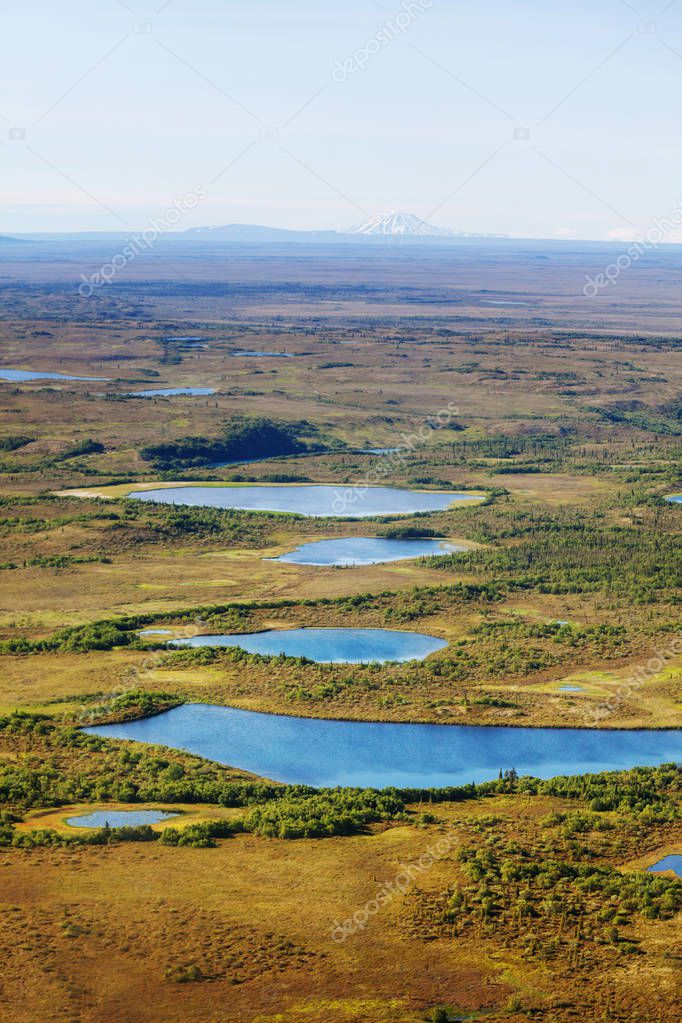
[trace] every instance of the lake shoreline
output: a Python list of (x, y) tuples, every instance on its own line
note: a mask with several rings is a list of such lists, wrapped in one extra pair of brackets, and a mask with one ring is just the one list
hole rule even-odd
[(210, 703), (200, 700), (178, 700), (171, 708), (167, 707), (138, 714), (131, 713), (122, 718), (110, 717), (96, 719), (82, 728), (97, 727), (104, 724), (123, 724), (155, 718), (181, 706), (194, 706), (219, 707), (275, 717), (298, 718), (341, 723), (408, 726), (417, 725), (440, 726), (450, 728), (491, 728), (515, 730), (527, 730), (578, 731), (588, 733), (603, 731), (658, 732), (663, 733), (681, 731), (680, 726), (652, 725), (644, 728), (640, 725), (629, 727), (625, 725), (601, 726), (512, 724), (508, 722), (456, 722), (430, 719), (419, 717), (404, 722), (391, 719), (350, 717), (341, 715), (324, 716), (303, 711), (294, 713), (286, 710), (276, 711), (258, 708), (241, 706), (235, 703)]

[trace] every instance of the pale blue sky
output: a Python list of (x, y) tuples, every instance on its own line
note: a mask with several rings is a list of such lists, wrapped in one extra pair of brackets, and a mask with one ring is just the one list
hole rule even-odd
[[(671, 211), (682, 197), (682, 0), (658, 0), (522, 0), (516, 2), (412, 0), (413, 16), (405, 16), (402, 0), (346, 0), (342, 3), (211, 0), (141, 0), (28, 0), (0, 13), (0, 232), (139, 228), (199, 184), (208, 195), (177, 227), (243, 222), (307, 228), (344, 228), (393, 208), (413, 212), (442, 226), (525, 237), (613, 238), (630, 236)], [(375, 49), (365, 68), (334, 81), (332, 69), (366, 48)], [(383, 46), (376, 38), (382, 22), (394, 22), (402, 10), (405, 31)]]

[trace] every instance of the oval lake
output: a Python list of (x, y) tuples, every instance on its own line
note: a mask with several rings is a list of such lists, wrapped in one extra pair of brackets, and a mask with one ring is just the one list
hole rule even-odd
[(169, 641), (169, 646), (198, 648), (207, 646), (238, 647), (250, 653), (276, 656), (282, 653), (292, 657), (305, 657), (316, 662), (335, 663), (401, 662), (422, 659), (447, 645), (446, 641), (426, 634), (393, 630), (345, 628), (305, 628), (286, 630), (271, 630), (248, 634), (210, 634)]
[(291, 552), (272, 559), (281, 562), (304, 565), (323, 566), (338, 566), (347, 567), (368, 565), (427, 556), (436, 556), (465, 551), (467, 548), (436, 539), (401, 539), (357, 537), (326, 540), (307, 543), (302, 545)]
[(310, 517), (341, 517), (360, 518), (372, 516), (391, 516), (447, 509), (455, 501), (481, 501), (481, 496), (455, 492), (415, 491), (384, 487), (357, 488), (345, 486), (299, 484), (295, 485), (259, 485), (215, 486), (195, 485), (131, 492), (128, 496), (133, 499), (178, 505), (214, 507), (218, 508), (295, 513)]

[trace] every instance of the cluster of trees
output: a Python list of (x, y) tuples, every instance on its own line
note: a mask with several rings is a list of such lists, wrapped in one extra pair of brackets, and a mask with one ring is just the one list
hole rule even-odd
[(0, 439), (0, 451), (9, 452), (16, 450), (34, 441), (34, 437), (19, 435), (8, 435)]
[(143, 647), (139, 637), (118, 621), (109, 621), (105, 620), (85, 625), (66, 628), (58, 631), (48, 638), (32, 641), (23, 637), (0, 641), (0, 654), (15, 653), (36, 653), (49, 651), (72, 652), (76, 653), (97, 650), (108, 650), (121, 646)]
[(307, 420), (281, 423), (262, 417), (234, 419), (225, 424), (221, 436), (216, 438), (196, 437), (186, 437), (170, 442), (144, 447), (140, 452), (142, 458), (153, 463), (158, 470), (171, 470), (197, 466), (204, 466), (220, 462), (231, 462), (294, 454), (320, 449), (301, 440), (302, 436), (312, 437), (317, 431)]
[(457, 854), (466, 881), (452, 887), (443, 919), (456, 936), (469, 927), (480, 933), (500, 932), (524, 947), (525, 955), (548, 959), (563, 955), (581, 961), (597, 946), (610, 946), (622, 953), (635, 953), (638, 947), (620, 931), (636, 916), (652, 919), (668, 919), (682, 909), (682, 881), (644, 872), (623, 873), (614, 867), (553, 857), (540, 845), (524, 845), (505, 839), (498, 833), (490, 833), (482, 845), (460, 849)]
[(394, 818), (404, 812), (404, 802), (394, 790), (382, 790), (340, 789), (302, 797), (287, 795), (279, 800), (252, 808), (244, 820), (244, 830), (266, 837), (289, 839), (351, 834), (363, 830), (369, 823)]
[(534, 590), (541, 593), (572, 594), (603, 592), (644, 604), (663, 599), (679, 601), (679, 584), (682, 577), (682, 545), (673, 543), (662, 519), (654, 515), (635, 525), (614, 525), (605, 520), (604, 513), (590, 513), (567, 510), (561, 512), (505, 510), (496, 505), (497, 517), (481, 515), (476, 538), (487, 544), (486, 548), (428, 559), (429, 565), (437, 570), (487, 576), (498, 585), (518, 590)]

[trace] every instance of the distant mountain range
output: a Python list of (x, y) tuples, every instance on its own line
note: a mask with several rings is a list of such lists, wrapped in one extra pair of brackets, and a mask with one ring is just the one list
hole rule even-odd
[[(469, 238), (505, 238), (505, 235), (487, 235), (452, 230), (432, 225), (413, 214), (394, 211), (345, 231), (324, 230), (316, 231), (275, 228), (267, 226), (235, 223), (226, 225), (193, 228), (180, 232), (171, 232), (160, 237), (158, 242), (173, 244), (183, 241), (225, 243), (315, 243), (319, 244), (376, 242), (389, 237), (393, 237), (423, 242), (445, 242)], [(17, 238), (0, 236), (0, 243), (23, 240), (34, 241), (88, 241), (93, 242), (125, 239), (142, 232), (142, 228), (135, 232), (109, 232), (37, 233), (23, 234)]]
[(230, 241), (302, 241), (335, 242), (372, 238), (399, 237), (416, 239), (497, 238), (507, 237), (503, 235), (483, 235), (437, 227), (413, 214), (393, 211), (384, 216), (370, 220), (347, 231), (307, 231), (280, 229), (250, 225), (234, 224), (215, 227), (196, 228), (183, 232), (182, 237), (197, 240)]

